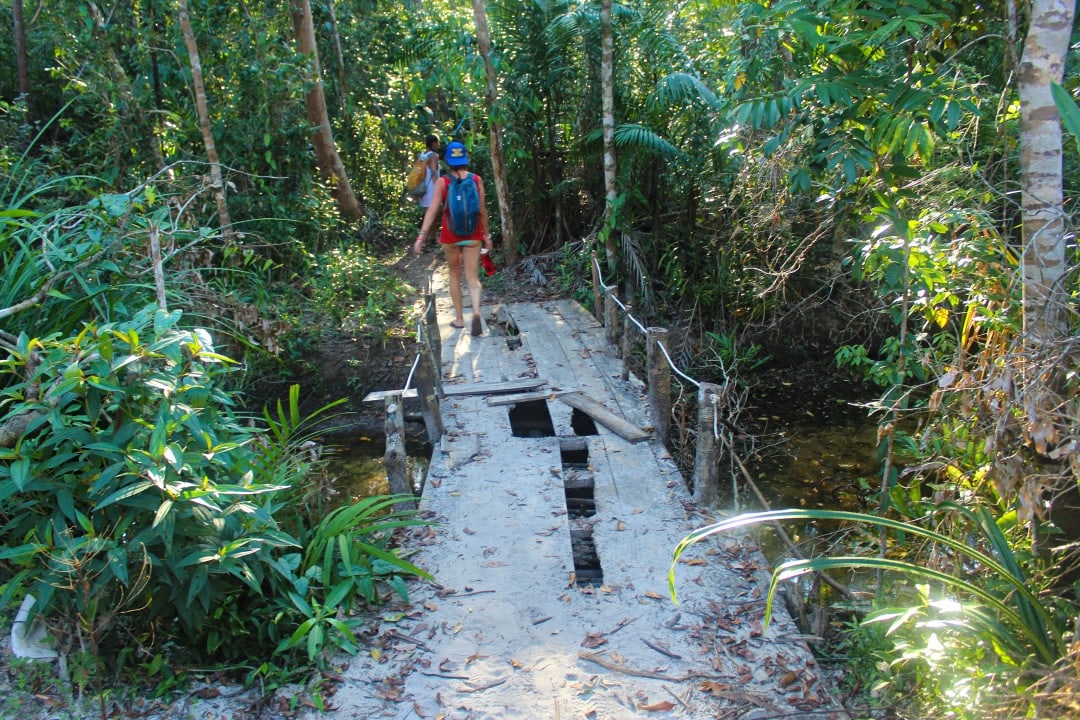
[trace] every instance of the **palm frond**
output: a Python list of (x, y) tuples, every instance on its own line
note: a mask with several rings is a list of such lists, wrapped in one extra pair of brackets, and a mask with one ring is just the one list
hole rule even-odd
[(615, 126), (614, 137), (616, 147), (622, 150), (631, 150), (653, 155), (657, 155), (670, 159), (683, 157), (684, 153), (655, 131), (637, 124), (623, 124)]
[(720, 106), (720, 101), (710, 88), (697, 76), (687, 72), (673, 72), (663, 78), (658, 82), (654, 92), (657, 103), (662, 107), (684, 107), (688, 104), (701, 101), (711, 110), (717, 110)]

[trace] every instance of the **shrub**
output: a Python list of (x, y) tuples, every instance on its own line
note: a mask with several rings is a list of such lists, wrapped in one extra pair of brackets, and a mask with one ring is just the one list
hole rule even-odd
[[(318, 567), (301, 562), (309, 521), (294, 506), (306, 465), (265, 459), (286, 457), (302, 424), (292, 404), (265, 439), (231, 412), (232, 398), (220, 386), (231, 362), (215, 352), (206, 331), (180, 329), (180, 315), (148, 307), (122, 323), (90, 324), (73, 337), (19, 338), (16, 349), (0, 365), (0, 431), (22, 428), (0, 452), (0, 607), (27, 591), (37, 596), (36, 612), (49, 617), (63, 652), (77, 650), (107, 657), (123, 645), (147, 648), (175, 639), (203, 658), (224, 660), (290, 650), (289, 642), (320, 607), (330, 615), (349, 609), (357, 593), (353, 586), (342, 589), (332, 557)], [(388, 531), (414, 521), (407, 515), (378, 516), (385, 506), (375, 503), (317, 536), (353, 548), (353, 567), (363, 566), (357, 557), (370, 553), (368, 583), (419, 571), (387, 550)], [(380, 599), (374, 591), (359, 594), (367, 602)], [(321, 642), (308, 646), (313, 657), (324, 647)]]

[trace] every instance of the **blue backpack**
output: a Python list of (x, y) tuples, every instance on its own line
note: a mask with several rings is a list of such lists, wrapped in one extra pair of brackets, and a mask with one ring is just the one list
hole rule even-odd
[(476, 183), (472, 173), (468, 173), (464, 178), (450, 177), (446, 201), (449, 213), (449, 230), (458, 237), (467, 237), (472, 235), (476, 230), (478, 222), (480, 201)]

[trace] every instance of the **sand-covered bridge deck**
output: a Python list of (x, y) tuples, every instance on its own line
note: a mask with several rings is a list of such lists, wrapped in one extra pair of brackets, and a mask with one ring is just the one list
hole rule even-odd
[(407, 541), (412, 561), (433, 573), (437, 584), (417, 583), (407, 605), (387, 609), (369, 637), (373, 651), (352, 660), (336, 698), (339, 718), (670, 718), (839, 717), (810, 652), (781, 607), (766, 632), (762, 629), (767, 577), (763, 559), (750, 537), (728, 536), (694, 546), (677, 568), (679, 605), (669, 597), (667, 576), (676, 543), (689, 531), (710, 521), (694, 507), (684, 481), (662, 444), (650, 437), (643, 386), (636, 378), (620, 379), (622, 364), (607, 347), (602, 327), (574, 301), (511, 304), (485, 309), (485, 332), (479, 338), (451, 327), (445, 292), (440, 290), (441, 375), (445, 394), (439, 405), (445, 434), (433, 452), (420, 503), (421, 512), (436, 524)]

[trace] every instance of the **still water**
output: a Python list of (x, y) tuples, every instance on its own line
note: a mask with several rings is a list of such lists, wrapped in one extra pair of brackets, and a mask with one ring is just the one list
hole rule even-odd
[[(335, 500), (339, 503), (389, 493), (384, 461), (385, 439), (380, 436), (347, 435), (324, 439), (323, 455), (327, 462), (325, 469), (330, 478)], [(417, 494), (421, 493), (423, 479), (426, 475), (430, 448), (422, 443), (410, 443), (406, 447), (408, 471), (413, 490)]]

